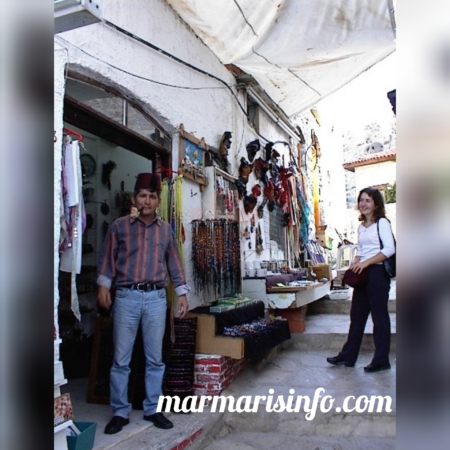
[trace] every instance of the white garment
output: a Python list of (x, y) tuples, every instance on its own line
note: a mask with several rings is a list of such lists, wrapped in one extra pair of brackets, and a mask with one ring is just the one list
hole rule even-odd
[(360, 256), (360, 263), (378, 254), (380, 251), (388, 258), (395, 253), (395, 245), (391, 226), (389, 221), (382, 217), (379, 221), (379, 234), (383, 245), (383, 249), (381, 249), (377, 228), (377, 222), (374, 223), (367, 228), (360, 224), (358, 228), (358, 244), (356, 256)]
[(66, 184), (68, 206), (77, 207), (76, 222), (73, 227), (72, 246), (64, 250), (60, 256), (60, 271), (73, 272), (79, 274), (81, 270), (82, 255), (83, 211), (84, 206), (83, 202), (82, 187), (82, 171), (80, 159), (79, 141), (75, 140), (66, 146), (65, 165), (64, 169), (66, 178), (67, 186)]
[(66, 146), (64, 168), (66, 178), (67, 200), (67, 206), (71, 207), (79, 204), (81, 195), (80, 180), (82, 185), (82, 177), (80, 177), (81, 169), (79, 143), (76, 139)]
[(82, 251), (83, 216), (84, 204), (82, 192), (83, 183), (82, 178), (82, 171), (80, 157), (79, 142), (76, 140), (66, 146), (65, 163), (64, 169), (66, 180), (67, 198), (68, 206), (75, 208), (75, 221), (72, 232), (72, 246), (65, 249), (60, 256), (60, 271), (71, 272), (71, 309), (79, 321), (81, 321), (81, 315), (79, 309), (78, 295), (76, 285), (76, 274), (81, 273)]

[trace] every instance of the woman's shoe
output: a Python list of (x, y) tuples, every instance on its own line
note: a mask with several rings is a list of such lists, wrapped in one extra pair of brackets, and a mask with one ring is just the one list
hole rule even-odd
[(391, 368), (391, 366), (389, 363), (385, 364), (378, 364), (370, 363), (370, 364), (364, 367), (364, 371), (369, 373), (376, 372), (384, 370), (387, 370)]
[(333, 365), (343, 365), (347, 367), (354, 367), (356, 363), (352, 363), (345, 360), (339, 355), (338, 355), (334, 357), (329, 357), (327, 358), (327, 362)]

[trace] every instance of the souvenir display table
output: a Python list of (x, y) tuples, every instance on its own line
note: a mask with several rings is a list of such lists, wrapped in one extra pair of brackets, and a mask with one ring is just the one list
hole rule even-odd
[[(262, 301), (271, 314), (282, 317), (288, 320), (290, 332), (303, 332), (305, 328), (306, 305), (315, 301), (330, 293), (331, 281), (321, 282), (316, 282), (303, 286), (279, 286), (280, 275), (274, 281), (272, 276), (258, 278), (243, 278), (243, 294), (249, 297), (258, 299)], [(287, 281), (292, 283), (292, 280)]]
[(243, 277), (242, 288), (243, 294), (251, 298), (259, 299), (264, 302), (266, 308), (279, 309), (292, 308), (304, 306), (323, 297), (329, 293), (331, 285), (331, 281), (323, 282), (317, 282), (303, 286), (286, 286), (280, 287), (278, 283), (271, 283), (271, 276), (256, 278)]

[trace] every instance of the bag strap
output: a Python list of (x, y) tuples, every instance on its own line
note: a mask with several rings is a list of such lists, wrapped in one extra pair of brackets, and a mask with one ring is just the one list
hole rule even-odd
[[(378, 219), (377, 222), (377, 231), (379, 239), (380, 245), (380, 249), (383, 249), (383, 244), (380, 236), (379, 229), (379, 220), (381, 219)], [(395, 249), (396, 249), (396, 240), (391, 228), (392, 236), (393, 236)], [(390, 223), (389, 219), (385, 218), (389, 223)]]

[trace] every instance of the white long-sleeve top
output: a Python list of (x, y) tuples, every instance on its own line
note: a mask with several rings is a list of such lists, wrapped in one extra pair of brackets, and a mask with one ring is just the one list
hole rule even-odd
[(360, 256), (360, 263), (378, 254), (380, 251), (388, 258), (395, 253), (395, 243), (390, 222), (385, 218), (381, 218), (379, 221), (379, 234), (384, 247), (381, 250), (377, 229), (377, 222), (374, 223), (367, 228), (360, 224), (358, 228), (358, 243), (356, 256)]

